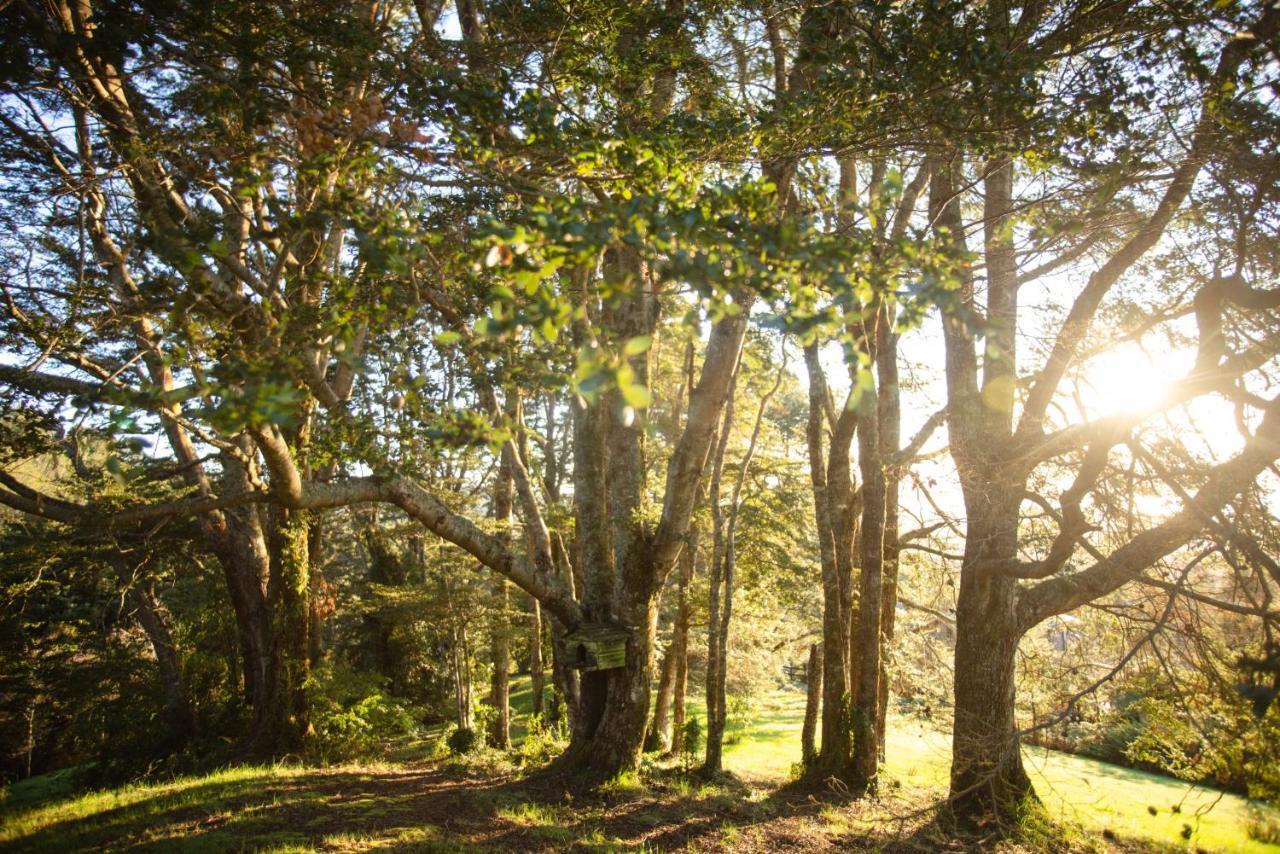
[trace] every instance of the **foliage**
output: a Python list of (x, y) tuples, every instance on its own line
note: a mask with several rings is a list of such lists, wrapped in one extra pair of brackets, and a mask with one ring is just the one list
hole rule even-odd
[(686, 769), (691, 766), (702, 749), (704, 733), (702, 725), (697, 715), (691, 715), (685, 722), (683, 730), (683, 740), (681, 746), (681, 756)]
[(516, 747), (522, 766), (535, 767), (544, 764), (556, 756), (567, 745), (567, 722), (563, 719), (553, 722), (548, 721), (545, 715), (532, 714), (525, 720), (526, 730), (523, 740)]
[(470, 753), (480, 746), (481, 742), (476, 730), (471, 728), (456, 727), (450, 734), (447, 740), (447, 745), (454, 754), (463, 755)]
[(749, 737), (756, 714), (754, 698), (750, 695), (740, 694), (730, 694), (727, 698), (726, 705), (725, 744), (736, 744)]
[(307, 757), (324, 765), (383, 755), (393, 742), (418, 735), (417, 714), (401, 700), (386, 694), (384, 681), (378, 676), (331, 664), (314, 670), (306, 686), (313, 730), (306, 742)]

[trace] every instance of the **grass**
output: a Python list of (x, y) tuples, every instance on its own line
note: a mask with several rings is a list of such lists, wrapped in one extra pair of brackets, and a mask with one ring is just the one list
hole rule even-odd
[[(804, 698), (800, 692), (779, 691), (761, 699), (746, 738), (725, 748), (725, 766), (743, 782), (710, 783), (656, 766), (646, 778), (626, 775), (583, 794), (520, 778), (510, 763), (481, 766), (432, 760), (426, 752), (402, 751), (398, 762), (309, 769), (288, 766), (236, 767), (203, 776), (126, 786), (102, 792), (74, 793), (71, 773), (49, 774), (0, 790), (0, 850), (66, 851), (127, 847), (189, 851), (457, 851), (483, 849), (544, 851), (697, 850), (768, 851), (897, 846), (921, 851), (935, 847), (922, 818), (912, 827), (897, 822), (945, 795), (950, 750), (947, 736), (927, 724), (904, 718), (892, 720), (880, 799), (853, 803), (793, 793), (784, 786), (798, 757)], [(1125, 839), (1144, 840), (1159, 850), (1280, 852), (1280, 847), (1248, 839), (1246, 828), (1257, 816), (1245, 799), (1151, 774), (1030, 747), (1025, 758), (1048, 815), (1063, 822), (1081, 844), (1030, 846), (1052, 850), (1105, 848), (1099, 837), (1105, 831)], [(531, 699), (526, 679), (513, 684), (513, 741), (520, 742)], [(691, 696), (690, 713), (703, 714), (698, 699)]]
[[(1023, 750), (1027, 768), (1050, 815), (1078, 824), (1087, 831), (1099, 834), (1108, 830), (1120, 836), (1180, 847), (1192, 846), (1212, 851), (1249, 852), (1280, 852), (1280, 845), (1268, 845), (1249, 839), (1246, 830), (1257, 809), (1242, 797), (1170, 778), (1044, 749), (1028, 747)], [(799, 692), (777, 692), (763, 699), (748, 739), (724, 749), (725, 769), (758, 783), (785, 781), (799, 758), (799, 736), (804, 710), (804, 695)], [(932, 789), (941, 797), (948, 781), (950, 757), (949, 735), (914, 719), (891, 718), (886, 743), (886, 777), (908, 789)], [(702, 715), (702, 706), (691, 702), (691, 709)], [(1183, 836), (1184, 824), (1192, 829), (1189, 839)]]

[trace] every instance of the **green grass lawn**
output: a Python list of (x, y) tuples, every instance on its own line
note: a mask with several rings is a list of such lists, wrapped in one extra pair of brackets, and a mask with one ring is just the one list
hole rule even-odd
[[(1251, 807), (1244, 798), (1165, 777), (1053, 751), (1027, 747), (1023, 754), (1038, 793), (1051, 812), (1097, 834), (1108, 828), (1119, 835), (1179, 846), (1236, 852), (1280, 852), (1280, 846), (1262, 844), (1249, 839), (1246, 833)], [(726, 769), (753, 781), (785, 780), (800, 757), (799, 736), (804, 710), (803, 692), (777, 692), (764, 698), (748, 738), (725, 749)], [(892, 717), (886, 743), (886, 774), (890, 781), (898, 781), (905, 787), (933, 789), (940, 797), (946, 789), (951, 751), (949, 735), (916, 720)], [(1193, 829), (1189, 844), (1182, 836), (1184, 824)], [(695, 713), (702, 714), (704, 703), (690, 703)]]
[[(537, 817), (521, 806), (530, 794), (510, 771), (493, 779), (421, 761), (426, 748), (405, 751), (396, 762), (331, 768), (237, 767), (198, 777), (127, 786), (96, 793), (72, 793), (70, 773), (46, 775), (0, 790), (0, 849), (66, 851), (138, 845), (183, 850), (468, 850), (479, 845), (521, 850), (533, 840), (544, 850), (599, 837), (595, 850), (680, 847), (691, 839), (672, 829), (669, 842), (655, 843), (644, 834), (686, 825), (688, 834), (739, 833), (718, 816), (747, 810), (743, 833), (754, 824), (764, 835), (753, 844), (735, 843), (743, 852), (793, 845), (785, 840), (830, 838), (838, 845), (860, 820), (891, 820), (945, 796), (950, 749), (948, 736), (931, 725), (907, 718), (891, 718), (882, 802), (859, 820), (857, 806), (821, 805), (819, 815), (790, 825), (783, 812), (751, 818), (753, 810), (788, 778), (798, 757), (804, 697), (799, 691), (778, 691), (761, 698), (747, 737), (725, 749), (725, 766), (749, 784), (745, 792), (732, 795), (669, 782), (650, 791), (639, 785), (630, 805), (626, 791), (607, 794), (602, 804), (548, 802), (537, 806)], [(1241, 797), (1194, 787), (1173, 779), (1030, 747), (1024, 755), (1040, 795), (1052, 814), (1095, 835), (1107, 830), (1174, 850), (1280, 852), (1280, 848), (1251, 841), (1246, 832), (1252, 807)], [(513, 684), (513, 740), (522, 740), (531, 699), (527, 677)], [(701, 697), (690, 696), (690, 713), (702, 716)]]
[[(1025, 762), (1041, 798), (1052, 813), (1097, 834), (1109, 829), (1119, 835), (1182, 847), (1235, 852), (1280, 852), (1280, 847), (1249, 840), (1246, 831), (1253, 810), (1260, 809), (1239, 796), (1189, 784), (1179, 780), (1054, 751), (1027, 746), (1024, 750)], [(800, 761), (800, 737), (805, 699), (802, 691), (775, 691), (760, 700), (748, 737), (725, 748), (725, 768), (752, 783), (776, 785), (790, 779), (793, 765)], [(933, 790), (940, 799), (946, 791), (951, 751), (949, 734), (911, 718), (891, 717), (886, 743), (886, 777), (906, 787)], [(521, 721), (530, 707), (531, 695), (527, 680), (519, 680), (512, 688), (512, 705)], [(689, 712), (705, 719), (705, 699), (697, 691), (689, 695)], [(1191, 827), (1190, 841), (1183, 837), (1184, 824)]]

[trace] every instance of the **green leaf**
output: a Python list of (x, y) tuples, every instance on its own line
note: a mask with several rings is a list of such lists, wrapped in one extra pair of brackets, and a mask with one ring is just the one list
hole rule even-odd
[(624, 399), (628, 405), (636, 409), (645, 409), (650, 405), (652, 397), (650, 390), (642, 384), (634, 383), (635, 384), (620, 385), (620, 390)]
[(639, 355), (648, 351), (652, 344), (652, 340), (651, 336), (637, 336), (628, 340), (625, 345), (623, 352), (625, 356), (630, 357)]

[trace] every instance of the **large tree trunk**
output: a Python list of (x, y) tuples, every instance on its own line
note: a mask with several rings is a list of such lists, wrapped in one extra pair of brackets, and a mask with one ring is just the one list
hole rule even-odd
[(273, 642), (262, 679), (261, 694), (256, 697), (248, 749), (253, 755), (266, 756), (296, 750), (310, 729), (309, 713), (304, 688), (309, 672), (310, 582), (309, 575), (308, 519), (305, 511), (274, 508), (267, 513), (272, 521), (268, 599), (271, 604), (270, 630)]
[[(1022, 484), (995, 464), (1011, 430), (1013, 395), (1012, 367), (1014, 284), (1010, 279), (1011, 246), (1007, 235), (999, 236), (1000, 219), (1008, 210), (1009, 170), (1006, 165), (987, 176), (989, 228), (986, 236), (992, 292), (988, 297), (990, 313), (1003, 321), (996, 330), (1005, 351), (988, 354), (981, 393), (973, 333), (964, 317), (948, 315), (943, 318), (949, 407), (948, 428), (952, 455), (957, 467), (967, 516), (965, 548), (957, 604), (954, 686), (955, 705), (950, 805), (955, 816), (963, 822), (983, 824), (987, 816), (1012, 817), (1023, 800), (1035, 794), (1022, 764), (1014, 710), (1016, 649), (1022, 633), (1018, 617), (1018, 581), (991, 570), (995, 566), (1016, 562)], [(950, 244), (957, 262), (960, 304), (972, 305), (975, 294), (956, 189), (961, 184), (962, 159), (957, 155), (936, 170), (931, 186), (930, 213), (940, 237)]]
[(1015, 680), (1015, 655), (1021, 635), (1016, 618), (1016, 582), (1010, 578), (986, 577), (970, 572), (962, 574), (956, 614), (957, 642), (955, 654), (953, 751), (950, 807), (960, 819), (972, 822), (991, 815), (1002, 816), (1012, 815), (1023, 800), (1035, 794), (1022, 764), (1019, 737), (1014, 714)]
[(648, 712), (653, 649), (656, 637), (657, 607), (652, 596), (632, 595), (615, 619), (634, 630), (626, 645), (626, 663), (624, 667), (601, 671), (586, 672), (581, 675), (579, 707), (572, 731), (571, 743), (557, 764), (564, 768), (580, 768), (604, 775), (612, 775), (637, 768), (642, 754)]

